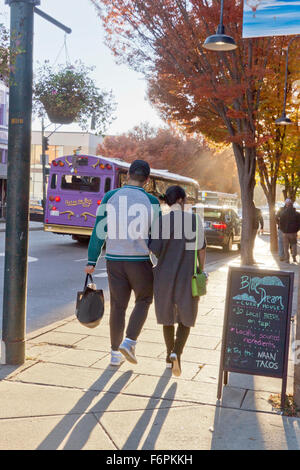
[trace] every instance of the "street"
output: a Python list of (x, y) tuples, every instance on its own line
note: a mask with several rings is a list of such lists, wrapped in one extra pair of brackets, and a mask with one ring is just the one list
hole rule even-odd
[[(82, 289), (85, 278), (83, 270), (87, 260), (87, 244), (80, 244), (72, 240), (70, 236), (55, 235), (41, 231), (31, 231), (29, 237), (28, 284), (27, 313), (27, 333), (68, 317), (74, 313), (75, 303), (77, 292)], [(97, 266), (94, 277), (98, 287), (104, 290), (106, 299), (108, 299), (107, 286), (107, 276), (105, 266), (105, 260), (101, 259)], [(206, 263), (214, 263), (237, 254), (235, 246), (232, 253), (225, 253), (219, 248), (208, 247)], [(5, 233), (0, 233), (0, 283), (1, 309), (0, 330), (2, 330), (2, 309), (5, 239)]]

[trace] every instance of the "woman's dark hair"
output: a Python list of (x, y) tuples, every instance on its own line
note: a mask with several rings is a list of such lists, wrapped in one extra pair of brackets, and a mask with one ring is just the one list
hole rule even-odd
[(179, 199), (185, 199), (186, 197), (186, 193), (184, 189), (180, 186), (178, 186), (174, 185), (174, 186), (169, 187), (166, 191), (165, 195), (161, 198), (170, 206), (171, 206), (176, 203)]

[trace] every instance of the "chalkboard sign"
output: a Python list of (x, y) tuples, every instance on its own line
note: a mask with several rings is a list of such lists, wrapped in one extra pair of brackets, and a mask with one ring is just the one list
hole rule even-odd
[(283, 395), (285, 395), (289, 341), (291, 311), (293, 290), (294, 272), (269, 271), (246, 267), (230, 267), (228, 277), (221, 357), (218, 393), (218, 398), (221, 398), (222, 376), (225, 371), (224, 383), (227, 383), (227, 372), (233, 372), (281, 378), (283, 379)]

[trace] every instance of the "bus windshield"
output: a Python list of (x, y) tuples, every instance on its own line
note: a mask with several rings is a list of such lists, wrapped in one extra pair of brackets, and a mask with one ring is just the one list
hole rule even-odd
[(98, 177), (87, 176), (67, 175), (62, 175), (61, 182), (61, 189), (64, 190), (82, 191), (89, 192), (99, 192), (100, 188), (100, 178)]

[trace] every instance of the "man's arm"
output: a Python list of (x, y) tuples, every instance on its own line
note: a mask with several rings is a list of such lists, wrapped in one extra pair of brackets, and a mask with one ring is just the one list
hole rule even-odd
[(90, 240), (88, 248), (88, 261), (87, 265), (90, 266), (96, 266), (98, 259), (101, 254), (102, 248), (104, 244), (106, 238), (106, 234), (103, 233), (99, 238), (98, 229), (99, 225), (106, 217), (106, 212), (105, 210), (105, 215), (97, 216), (96, 221)]
[(88, 262), (85, 268), (85, 272), (90, 274), (94, 272), (94, 269), (101, 254), (104, 243), (106, 239), (107, 233), (107, 216), (106, 205), (108, 201), (112, 194), (112, 192), (108, 192), (104, 197), (97, 211), (97, 215), (95, 225), (89, 242), (88, 251)]

